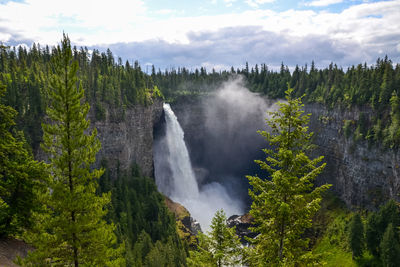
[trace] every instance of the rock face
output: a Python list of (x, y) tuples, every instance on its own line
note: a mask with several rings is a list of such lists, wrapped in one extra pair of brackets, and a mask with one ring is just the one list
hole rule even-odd
[(153, 104), (145, 106), (137, 105), (124, 111), (120, 108), (110, 109), (106, 110), (106, 118), (102, 121), (96, 121), (93, 107), (89, 116), (91, 122), (91, 127), (96, 127), (98, 132), (98, 137), (101, 142), (102, 147), (97, 156), (96, 167), (99, 167), (101, 159), (107, 159), (108, 166), (110, 167), (112, 175), (115, 177), (118, 164), (120, 169), (127, 169), (131, 164), (136, 163), (140, 168), (143, 175), (150, 177), (154, 177), (153, 155), (152, 145), (153, 147), (153, 130), (154, 126), (160, 119), (163, 113), (162, 100), (156, 99)]
[(362, 207), (371, 209), (375, 209), (385, 201), (390, 198), (398, 199), (398, 195), (400, 192), (400, 153), (389, 149), (384, 150), (383, 148), (376, 146), (369, 147), (366, 141), (358, 141), (356, 144), (352, 137), (346, 138), (343, 132), (344, 120), (350, 120), (357, 121), (361, 113), (368, 115), (371, 114), (371, 110), (365, 109), (358, 109), (346, 110), (334, 109), (330, 110), (318, 104), (309, 104), (305, 106), (305, 111), (312, 114), (310, 122), (310, 128), (315, 134), (314, 143), (319, 146), (315, 151), (315, 155), (324, 155), (327, 166), (322, 175), (316, 180), (320, 184), (327, 182), (333, 184), (332, 190), (334, 190), (349, 207)]

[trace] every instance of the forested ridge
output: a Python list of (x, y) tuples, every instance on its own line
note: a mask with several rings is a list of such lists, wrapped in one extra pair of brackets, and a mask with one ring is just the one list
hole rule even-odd
[[(85, 97), (95, 111), (96, 119), (100, 120), (104, 119), (106, 107), (117, 106), (125, 109), (132, 105), (151, 103), (152, 94), (160, 95), (158, 87), (168, 101), (172, 101), (180, 95), (193, 95), (206, 94), (215, 90), (225, 81), (234, 75), (242, 75), (251, 91), (263, 94), (273, 99), (282, 99), (288, 83), (294, 90), (295, 97), (305, 95), (303, 102), (320, 103), (330, 108), (338, 108), (349, 109), (353, 107), (365, 107), (372, 110), (372, 117), (364, 112), (357, 121), (348, 121), (344, 127), (355, 133), (353, 138), (367, 140), (371, 143), (384, 144), (385, 147), (396, 148), (400, 147), (400, 64), (395, 64), (386, 57), (369, 66), (365, 63), (343, 69), (332, 62), (327, 68), (317, 69), (313, 61), (310, 66), (296, 66), (292, 72), (282, 63), (280, 71), (270, 70), (266, 64), (256, 65), (250, 68), (247, 62), (245, 68), (220, 71), (208, 71), (204, 68), (190, 70), (184, 67), (175, 69), (157, 70), (153, 66), (149, 74), (144, 73), (136, 60), (132, 65), (127, 60), (124, 64), (121, 58), (116, 59), (109, 49), (105, 52), (73, 47), (73, 56), (79, 63), (78, 76), (85, 90)], [(53, 55), (52, 49), (47, 46), (43, 48), (38, 44), (34, 44), (30, 50), (24, 47), (12, 48), (0, 46), (0, 80), (7, 88), (6, 103), (18, 111), (17, 124), (27, 135), (28, 142), (36, 149), (42, 137), (40, 124), (42, 120), (47, 103), (45, 91), (51, 72), (50, 61)]]

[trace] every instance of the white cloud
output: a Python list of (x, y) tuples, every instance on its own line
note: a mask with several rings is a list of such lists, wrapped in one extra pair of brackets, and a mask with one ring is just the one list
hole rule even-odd
[(261, 4), (272, 3), (276, 1), (274, 0), (255, 0), (256, 3)]
[(342, 3), (344, 1), (342, 0), (315, 0), (309, 3), (306, 3), (307, 6), (313, 6), (317, 7), (328, 6), (334, 4)]
[(81, 38), (86, 41), (98, 41), (100, 35), (106, 41), (107, 32), (123, 31), (123, 27), (132, 27), (132, 25), (139, 17), (144, 15), (146, 10), (143, 1), (139, 0), (128, 0), (98, 1), (88, 0), (90, 1), (71, 0), (67, 1), (55, 0), (45, 0), (39, 1), (27, 0), (21, 3), (11, 2), (0, 5), (0, 27), (10, 28), (17, 33), (43, 43), (55, 43), (60, 39), (62, 30), (73, 29), (80, 33), (73, 34), (77, 39)]
[(227, 7), (231, 7), (233, 4), (233, 2), (237, 1), (235, 0), (223, 0), (225, 3)]
[[(254, 41), (260, 54), (267, 48), (262, 46), (262, 42), (257, 42), (267, 31), (288, 41), (281, 45), (281, 49), (294, 49), (293, 44), (306, 44), (300, 41), (313, 35), (330, 40), (338, 48), (348, 48), (349, 43), (359, 47), (365, 57), (370, 57), (380, 50), (384, 53), (397, 52), (397, 57), (400, 58), (399, 52), (400, 28), (397, 21), (400, 16), (400, 0), (358, 4), (351, 6), (339, 13), (323, 11), (303, 10), (290, 10), (279, 12), (266, 9), (247, 10), (236, 13), (191, 17), (151, 17), (143, 1), (137, 0), (130, 1), (114, 0), (112, 5), (107, 5), (100, 1), (86, 1), (70, 0), (69, 2), (49, 0), (37, 1), (27, 0), (26, 3), (19, 3), (9, 2), (0, 6), (0, 41), (7, 42), (21, 43), (25, 40), (33, 40), (42, 44), (56, 44), (61, 38), (62, 29), (66, 31), (74, 43), (88, 46), (101, 44), (105, 47), (115, 43), (129, 43), (133, 42), (147, 44), (149, 40), (161, 41), (166, 43), (173, 44), (170, 49), (178, 45), (185, 45), (185, 49), (196, 49), (197, 42), (196, 37), (205, 39), (203, 33), (209, 33), (210, 39), (201, 41), (201, 45), (208, 45), (210, 49), (222, 40), (217, 35), (225, 33), (220, 29), (233, 29), (250, 26), (259, 29), (252, 32), (254, 36)], [(235, 42), (245, 42), (249, 36), (235, 36)], [(212, 64), (212, 57), (197, 64)], [(238, 47), (233, 53), (247, 54)], [(222, 58), (214, 64), (226, 65)], [(156, 62), (153, 58), (143, 62)], [(266, 0), (251, 0), (255, 3)], [(230, 35), (223, 37), (229, 40)], [(165, 9), (164, 13), (170, 12)], [(176, 58), (182, 56), (178, 54)], [(224, 0), (228, 2), (233, 0)]]
[(251, 7), (256, 8), (260, 7), (258, 6), (264, 4), (268, 3), (272, 3), (276, 1), (274, 0), (246, 0), (245, 3), (246, 3)]
[(166, 15), (175, 13), (176, 11), (177, 10), (167, 9), (160, 9), (162, 10), (158, 10), (154, 12), (154, 13), (162, 15)]

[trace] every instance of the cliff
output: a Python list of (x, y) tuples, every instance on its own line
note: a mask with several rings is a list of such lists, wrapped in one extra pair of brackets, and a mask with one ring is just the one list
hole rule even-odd
[[(136, 105), (128, 108), (116, 107), (108, 107), (104, 109), (104, 117), (100, 120), (96, 119), (96, 115), (94, 105), (92, 105), (87, 118), (90, 120), (90, 129), (96, 128), (98, 132), (98, 137), (101, 143), (101, 150), (97, 153), (94, 167), (99, 168), (102, 161), (106, 160), (109, 169), (112, 177), (116, 178), (117, 169), (124, 170), (136, 163), (140, 168), (143, 175), (154, 178), (153, 150), (154, 128), (161, 119), (163, 112), (163, 101), (157, 98), (153, 100), (153, 104), (143, 105)], [(39, 160), (47, 160), (47, 155), (39, 148), (35, 153), (35, 158)]]
[(146, 106), (140, 105), (136, 105), (125, 110), (121, 108), (110, 108), (105, 110), (105, 119), (100, 121), (95, 120), (94, 110), (92, 107), (89, 117), (91, 121), (91, 127), (97, 128), (98, 133), (98, 137), (102, 145), (101, 149), (96, 157), (96, 168), (100, 165), (101, 160), (106, 159), (109, 167), (113, 176), (115, 177), (118, 165), (120, 169), (127, 169), (131, 164), (136, 163), (140, 168), (143, 175), (154, 178), (153, 149), (153, 131), (154, 125), (160, 120), (163, 110), (161, 99), (155, 99), (154, 103)]
[(305, 111), (312, 114), (310, 122), (310, 130), (315, 133), (314, 143), (319, 147), (314, 151), (315, 155), (324, 155), (327, 167), (317, 181), (319, 183), (327, 182), (333, 184), (333, 189), (348, 206), (353, 208), (362, 207), (372, 209), (376, 208), (389, 198), (393, 198), (397, 199), (400, 192), (400, 153), (389, 149), (383, 149), (379, 144), (370, 145), (365, 141), (355, 141), (351, 136), (346, 139), (343, 129), (344, 120), (357, 121), (361, 113), (371, 116), (372, 111), (366, 108), (362, 109), (355, 108), (351, 109), (328, 109), (322, 105), (314, 104), (306, 104)]

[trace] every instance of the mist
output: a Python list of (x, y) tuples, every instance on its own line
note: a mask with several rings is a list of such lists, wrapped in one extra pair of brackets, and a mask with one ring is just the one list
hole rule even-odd
[[(170, 129), (171, 124), (169, 111), (165, 110), (165, 124), (156, 136), (154, 148), (155, 158), (155, 172), (156, 182), (159, 190), (175, 201), (185, 206), (189, 211), (194, 219), (199, 222), (203, 230), (209, 230), (212, 218), (217, 210), (223, 209), (228, 217), (235, 214), (243, 214), (248, 211), (249, 206), (248, 191), (248, 182), (244, 175), (262, 174), (254, 160), (266, 157), (261, 150), (266, 146), (265, 140), (256, 131), (266, 129), (265, 119), (268, 115), (268, 111), (275, 109), (274, 105), (267, 103), (266, 99), (249, 91), (245, 86), (245, 81), (241, 76), (237, 76), (223, 83), (213, 94), (187, 106), (172, 105), (183, 134), (181, 137)], [(190, 193), (187, 188), (194, 188), (185, 184), (190, 180), (191, 172), (193, 173), (197, 189)], [(187, 165), (191, 165), (191, 170), (183, 172), (177, 169)], [(167, 141), (172, 138), (182, 139), (180, 141)], [(186, 156), (178, 158), (177, 152)]]

